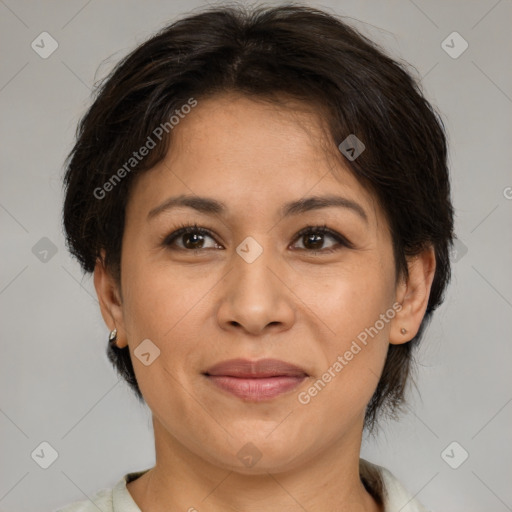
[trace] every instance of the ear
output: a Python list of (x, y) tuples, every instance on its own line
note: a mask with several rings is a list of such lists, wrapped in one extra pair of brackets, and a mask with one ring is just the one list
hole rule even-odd
[[(418, 331), (427, 308), (431, 288), (435, 273), (436, 264), (434, 247), (430, 246), (418, 255), (408, 259), (407, 263), (409, 276), (398, 285), (396, 295), (396, 300), (402, 306), (391, 322), (390, 338), (389, 342), (392, 344), (401, 344), (411, 340), (416, 335)], [(403, 328), (406, 332), (402, 333)]]
[(103, 319), (110, 330), (117, 329), (117, 336), (116, 345), (120, 348), (127, 346), (127, 339), (124, 324), (121, 293), (115, 280), (104, 264), (105, 251), (101, 251), (101, 258), (97, 259), (94, 271), (94, 284), (98, 298)]

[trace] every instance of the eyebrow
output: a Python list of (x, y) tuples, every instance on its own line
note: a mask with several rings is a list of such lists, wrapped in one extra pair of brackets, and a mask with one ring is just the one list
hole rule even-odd
[[(369, 222), (368, 215), (362, 206), (358, 203), (350, 199), (339, 196), (331, 195), (325, 196), (313, 196), (286, 203), (281, 209), (281, 213), (283, 217), (287, 217), (329, 207), (339, 207), (351, 210), (367, 223)], [(192, 208), (204, 214), (217, 215), (225, 215), (228, 210), (227, 206), (222, 202), (211, 198), (192, 195), (179, 195), (181, 196), (170, 197), (162, 203), (151, 210), (148, 214), (147, 219), (150, 220), (161, 213), (175, 208), (184, 207)]]

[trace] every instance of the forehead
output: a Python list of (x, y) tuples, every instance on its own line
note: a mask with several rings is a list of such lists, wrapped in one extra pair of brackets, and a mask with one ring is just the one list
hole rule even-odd
[(139, 177), (136, 184), (137, 196), (144, 195), (143, 201), (149, 209), (171, 194), (189, 194), (214, 197), (239, 209), (253, 208), (253, 212), (269, 208), (271, 204), (288, 202), (306, 196), (338, 193), (362, 203), (371, 218), (378, 215), (373, 196), (350, 172), (329, 133), (321, 111), (314, 106), (293, 100), (286, 100), (280, 104), (248, 98), (242, 95), (230, 93), (199, 100), (197, 106), (173, 128), (168, 152), (163, 161)]
[(172, 134), (175, 151), (168, 155), (168, 162), (172, 162), (175, 156), (182, 160), (193, 153), (198, 163), (205, 159), (214, 166), (216, 160), (241, 164), (245, 169), (262, 170), (272, 167), (274, 172), (278, 171), (277, 165), (293, 163), (297, 168), (301, 161), (306, 165), (316, 162), (317, 166), (313, 166), (308, 174), (321, 173), (322, 169), (317, 170), (318, 163), (333, 160), (330, 165), (334, 164), (332, 145), (318, 108), (295, 100), (283, 99), (280, 104), (262, 99), (252, 99), (237, 93), (226, 93), (199, 101), (194, 110), (180, 122)]

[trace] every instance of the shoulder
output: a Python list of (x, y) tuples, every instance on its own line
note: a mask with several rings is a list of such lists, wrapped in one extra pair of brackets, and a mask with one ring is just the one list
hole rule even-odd
[(54, 511), (57, 512), (141, 512), (139, 508), (134, 501), (127, 488), (127, 484), (149, 470), (147, 469), (125, 474), (115, 485), (113, 488), (103, 489), (99, 490), (96, 494), (89, 499), (75, 502), (68, 504)]
[(428, 512), (428, 510), (422, 506), (390, 471), (383, 467), (369, 462), (360, 458), (360, 470), (361, 476), (366, 483), (370, 483), (374, 490), (380, 498), (384, 507), (384, 512)]

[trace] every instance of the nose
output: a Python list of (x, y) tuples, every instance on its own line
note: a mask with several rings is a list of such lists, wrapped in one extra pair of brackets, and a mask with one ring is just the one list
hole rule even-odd
[(268, 248), (264, 248), (262, 253), (252, 262), (247, 261), (234, 250), (231, 271), (227, 273), (219, 287), (220, 297), (217, 310), (217, 317), (219, 325), (225, 330), (243, 331), (252, 335), (262, 335), (268, 332), (278, 332), (287, 330), (292, 326), (295, 319), (296, 309), (293, 302), (294, 296), (286, 279), (285, 262), (279, 262), (274, 252)]

